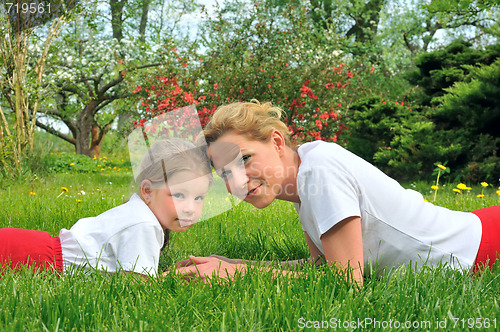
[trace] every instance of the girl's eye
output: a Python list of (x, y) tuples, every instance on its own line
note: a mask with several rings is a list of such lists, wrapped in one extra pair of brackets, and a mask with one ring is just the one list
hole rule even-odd
[(245, 163), (250, 159), (250, 155), (243, 155), (240, 160), (241, 160), (242, 165), (243, 164), (247, 164)]
[(196, 200), (201, 201), (203, 201), (205, 197), (203, 196), (198, 196), (194, 199)]
[(185, 196), (181, 193), (176, 193), (171, 195), (175, 198), (176, 198), (180, 199), (184, 197)]

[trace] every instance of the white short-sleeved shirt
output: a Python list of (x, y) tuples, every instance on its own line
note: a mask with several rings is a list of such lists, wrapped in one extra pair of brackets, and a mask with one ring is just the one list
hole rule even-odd
[(301, 161), (297, 177), (298, 192), (301, 203), (295, 204), (302, 227), (320, 251), (324, 253), (320, 237), (337, 223), (348, 217), (357, 216), (361, 218), (362, 234), (365, 274), (372, 272), (378, 274), (385, 268), (389, 269), (405, 264), (416, 264), (418, 270), (422, 265), (448, 264), (452, 267), (468, 269), (473, 266), (479, 247), (482, 231), (481, 221), (474, 213), (454, 211), (425, 202), (423, 196), (418, 192), (405, 188), (366, 161), (334, 143), (318, 141), (299, 146), (298, 153)]
[(133, 194), (128, 202), (111, 209), (95, 217), (81, 219), (72, 226), (70, 230), (62, 229), (59, 235), (61, 242), (64, 269), (66, 273), (81, 265), (86, 268), (115, 272), (121, 270), (157, 276), (160, 250), (164, 242), (164, 232), (159, 222), (153, 213), (137, 194)]

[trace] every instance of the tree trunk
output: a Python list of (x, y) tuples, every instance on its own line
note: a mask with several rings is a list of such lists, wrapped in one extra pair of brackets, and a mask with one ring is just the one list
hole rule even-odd
[(152, 0), (143, 0), (142, 12), (139, 29), (140, 40), (143, 44), (145, 41), (145, 33), (148, 19), (148, 15), (150, 2)]
[(77, 154), (82, 154), (91, 157), (90, 146), (90, 138), (92, 129), (94, 122), (93, 116), (94, 118), (95, 111), (99, 104), (99, 100), (92, 100), (84, 109), (77, 121), (77, 129), (76, 142), (75, 146)]
[(125, 4), (128, 0), (110, 0), (111, 18), (111, 23), (112, 27), (113, 37), (119, 41), (123, 40), (123, 9)]

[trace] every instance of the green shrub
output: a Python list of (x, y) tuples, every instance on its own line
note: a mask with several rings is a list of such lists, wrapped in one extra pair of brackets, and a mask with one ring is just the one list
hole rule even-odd
[(463, 149), (468, 146), (466, 142), (456, 141), (452, 144), (453, 138), (445, 132), (436, 132), (435, 126), (425, 113), (415, 111), (410, 107), (397, 102), (386, 101), (380, 98), (373, 97), (361, 100), (352, 107), (353, 112), (347, 124), (350, 133), (347, 139), (347, 148), (354, 153), (368, 161), (373, 163), (387, 174), (400, 180), (431, 179), (434, 163), (438, 160), (450, 160), (456, 158)]

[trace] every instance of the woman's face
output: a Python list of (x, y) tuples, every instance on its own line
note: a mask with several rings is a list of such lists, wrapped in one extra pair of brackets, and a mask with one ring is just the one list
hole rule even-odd
[(163, 229), (168, 229), (178, 232), (182, 232), (188, 229), (192, 225), (197, 222), (200, 217), (202, 211), (204, 198), (208, 192), (209, 184), (209, 180), (208, 176), (204, 176), (200, 177), (197, 173), (189, 171), (181, 171), (169, 177), (167, 186), (152, 191), (148, 205), (159, 221)]
[(226, 183), (227, 189), (234, 195), (259, 208), (267, 207), (282, 191), (282, 185), (285, 177), (284, 166), (282, 162), (282, 152), (283, 144), (276, 138), (274, 133), (269, 141), (266, 142), (251, 140), (244, 136), (233, 132), (228, 132), (222, 136), (213, 144), (211, 144), (209, 149), (210, 157), (219, 175), (223, 178)]

